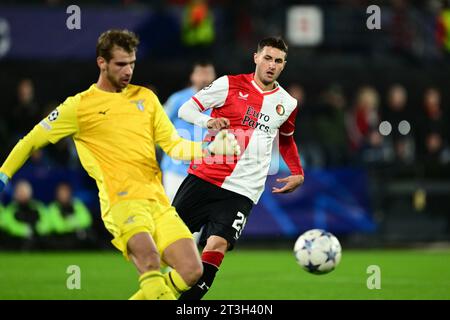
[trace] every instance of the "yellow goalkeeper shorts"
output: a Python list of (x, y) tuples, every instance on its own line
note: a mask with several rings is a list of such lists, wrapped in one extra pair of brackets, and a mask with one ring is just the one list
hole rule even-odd
[(103, 220), (105, 225), (108, 230), (115, 238), (111, 241), (113, 245), (119, 249), (128, 261), (127, 244), (128, 240), (137, 233), (146, 232), (150, 234), (155, 242), (161, 257), (165, 249), (171, 244), (180, 239), (188, 238), (193, 239), (192, 234), (176, 212), (175, 208), (171, 206), (166, 206), (154, 201), (144, 200), (125, 200), (117, 203), (104, 215)]

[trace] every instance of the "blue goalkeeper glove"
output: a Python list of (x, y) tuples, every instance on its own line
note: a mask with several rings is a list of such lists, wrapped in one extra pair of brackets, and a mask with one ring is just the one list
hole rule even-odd
[(8, 176), (5, 174), (0, 172), (0, 194), (3, 191), (9, 180)]

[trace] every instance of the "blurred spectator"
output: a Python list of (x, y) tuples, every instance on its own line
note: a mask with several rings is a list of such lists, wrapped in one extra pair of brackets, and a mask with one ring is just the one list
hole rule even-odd
[(294, 139), (299, 147), (302, 163), (305, 168), (310, 167), (322, 167), (324, 161), (320, 145), (315, 137), (315, 130), (313, 118), (314, 118), (313, 110), (309, 108), (306, 102), (306, 97), (304, 89), (299, 83), (292, 83), (287, 88), (287, 92), (298, 101), (299, 112), (296, 118), (296, 129), (294, 133)]
[(213, 13), (209, 7), (207, 1), (203, 0), (192, 0), (185, 8), (182, 24), (182, 35), (183, 43), (189, 47), (200, 46), (208, 46), (214, 42), (215, 34)]
[[(165, 110), (170, 120), (172, 121), (180, 136), (187, 139), (197, 141), (202, 141), (204, 134), (204, 130), (183, 120), (178, 117), (178, 111), (180, 107), (201, 89), (209, 84), (216, 78), (216, 74), (214, 66), (208, 62), (198, 62), (194, 64), (190, 77), (191, 86), (172, 94), (168, 99), (164, 105)], [(187, 170), (189, 166), (189, 162), (184, 163), (173, 159), (163, 153), (162, 158), (161, 167), (163, 174), (163, 184), (167, 195), (170, 201), (172, 201), (179, 187), (187, 175)], [(207, 110), (205, 114), (210, 116), (211, 110)]]
[(17, 137), (21, 138), (23, 134), (31, 130), (40, 120), (40, 111), (38, 105), (35, 100), (34, 89), (34, 85), (31, 79), (25, 78), (20, 81), (17, 87), (17, 105), (10, 110), (10, 128), (14, 129), (16, 135), (12, 138), (16, 139), (12, 143), (16, 143)]
[(51, 160), (50, 160), (45, 152), (41, 150), (37, 150), (33, 152), (30, 157), (30, 163), (35, 167), (41, 169), (47, 169), (49, 168), (51, 164)]
[(33, 199), (33, 191), (30, 183), (25, 180), (20, 180), (15, 186), (13, 200), (4, 210), (3, 215), (3, 225), (5, 230), (11, 237), (11, 243), (15, 248), (26, 249), (40, 248), (40, 241), (39, 237), (50, 234), (52, 227), (46, 208), (41, 202)]
[(423, 50), (423, 39), (420, 38), (419, 31), (420, 24), (417, 17), (415, 8), (410, 5), (409, 1), (405, 0), (392, 0), (392, 9), (389, 13), (391, 14), (389, 24), (387, 28), (390, 35), (392, 49), (394, 53), (402, 56), (406, 58), (415, 58), (422, 53), (418, 51)]
[(441, 8), (437, 18), (436, 29), (436, 36), (438, 45), (442, 50), (448, 59), (450, 56), (450, 6)]
[[(384, 124), (387, 128), (380, 126), (380, 133), (385, 136), (384, 140), (390, 151), (385, 160), (398, 161), (405, 163), (410, 163), (414, 160), (415, 144), (411, 128), (413, 123), (410, 113), (407, 107), (407, 100), (408, 98), (406, 89), (399, 84), (394, 84), (389, 89), (387, 95), (387, 104), (383, 111), (384, 111), (383, 121), (387, 121)], [(392, 130), (387, 130), (389, 128)]]
[(78, 199), (73, 197), (71, 185), (63, 182), (58, 185), (56, 191), (56, 200), (50, 204), (48, 208), (48, 213), (51, 218), (52, 224), (52, 229), (59, 235), (52, 238), (52, 247), (65, 248), (77, 248), (84, 242), (89, 241), (92, 237), (91, 233), (92, 219), (91, 214), (83, 202)]
[(343, 166), (348, 163), (349, 155), (349, 150), (348, 135), (345, 120), (346, 106), (347, 100), (340, 86), (333, 85), (323, 94), (319, 109), (320, 112), (316, 121), (317, 129), (317, 137), (324, 152), (326, 167)]
[(355, 154), (356, 158), (365, 162), (376, 162), (383, 159), (382, 145), (383, 139), (378, 130), (380, 122), (379, 119), (379, 95), (375, 88), (370, 86), (366, 86), (359, 89), (356, 98), (355, 104), (347, 120), (347, 126), (352, 149)]
[(425, 91), (424, 98), (423, 116), (419, 118), (418, 124), (420, 128), (420, 133), (418, 139), (418, 150), (421, 155), (422, 160), (434, 162), (447, 162), (444, 158), (446, 155), (448, 140), (446, 123), (441, 105), (441, 96), (440, 91), (436, 88), (430, 88)]

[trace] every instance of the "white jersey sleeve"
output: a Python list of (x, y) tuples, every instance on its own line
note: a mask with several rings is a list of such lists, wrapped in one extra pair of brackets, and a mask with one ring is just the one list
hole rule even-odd
[(229, 87), (229, 83), (228, 76), (222, 76), (214, 81), (209, 85), (205, 87), (194, 95), (192, 98), (196, 104), (197, 104), (201, 111), (204, 111), (211, 108), (217, 108), (223, 106), (225, 102), (228, 95)]
[(190, 99), (182, 105), (179, 109), (178, 113), (178, 117), (184, 120), (185, 121), (204, 128), (207, 128), (207, 122), (213, 118), (205, 114), (201, 113), (197, 104), (191, 99)]

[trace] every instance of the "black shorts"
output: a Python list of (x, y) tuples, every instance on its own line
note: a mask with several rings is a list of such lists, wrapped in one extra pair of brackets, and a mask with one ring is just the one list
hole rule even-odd
[(206, 241), (211, 235), (219, 236), (227, 240), (229, 244), (229, 251), (233, 249), (235, 243), (241, 235), (253, 206), (253, 202), (245, 196), (219, 187), (206, 181), (201, 179), (194, 175), (189, 174), (183, 182), (177, 192), (173, 201), (173, 205), (179, 215), (188, 227), (192, 233), (197, 232), (204, 226), (199, 243), (202, 247), (206, 245)]

